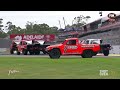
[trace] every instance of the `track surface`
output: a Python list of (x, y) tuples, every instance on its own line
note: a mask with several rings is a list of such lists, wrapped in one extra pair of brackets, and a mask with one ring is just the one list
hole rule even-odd
[[(0, 57), (48, 57), (49, 59), (49, 56), (47, 55), (0, 55)], [(113, 57), (120, 58), (120, 56), (116, 55), (112, 56), (111, 55), (109, 56), (97, 55), (98, 56), (93, 56), (93, 58), (98, 57), (108, 58)], [(80, 57), (81, 59), (81, 56), (77, 55), (71, 55), (73, 56), (69, 55), (67, 56), (60, 56), (63, 57)]]

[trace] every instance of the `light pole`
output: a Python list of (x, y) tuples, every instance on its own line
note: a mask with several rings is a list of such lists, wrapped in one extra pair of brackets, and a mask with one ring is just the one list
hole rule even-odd
[(66, 29), (66, 25), (64, 17), (63, 18), (63, 19), (65, 27)]
[(72, 20), (72, 26), (74, 21), (75, 20)]
[[(99, 12), (101, 18), (102, 15), (102, 11)], [(102, 17), (101, 19), (100, 28), (102, 25)]]
[(61, 24), (59, 19), (60, 30), (61, 28)]

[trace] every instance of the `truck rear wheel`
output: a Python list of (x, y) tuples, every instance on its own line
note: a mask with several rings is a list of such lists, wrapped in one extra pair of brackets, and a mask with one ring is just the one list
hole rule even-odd
[(61, 55), (59, 50), (57, 49), (52, 49), (49, 53), (50, 58), (55, 59), (56, 59), (60, 58), (60, 54)]
[(92, 58), (93, 54), (93, 51), (89, 50), (87, 50), (83, 51), (83, 52), (82, 56), (81, 54), (82, 58)]
[(93, 52), (93, 56), (96, 56), (98, 53), (97, 52)]
[(104, 56), (108, 56), (109, 54), (109, 50), (103, 50), (103, 52)]
[(17, 55), (20, 55), (20, 53), (21, 52), (17, 51)]

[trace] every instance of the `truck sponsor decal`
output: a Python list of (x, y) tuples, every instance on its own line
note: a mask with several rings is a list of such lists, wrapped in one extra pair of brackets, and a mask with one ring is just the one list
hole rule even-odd
[(53, 34), (46, 34), (48, 35), (44, 34), (46, 35), (42, 34), (11, 34), (10, 37), (10, 39), (15, 40), (39, 40), (50, 41), (54, 41), (55, 39), (55, 35)]
[(65, 52), (69, 49), (73, 49), (73, 50), (78, 48), (78, 46), (65, 46), (64, 51)]
[(74, 49), (72, 50), (79, 48), (76, 46), (65, 46), (64, 50), (65, 54), (68, 49)]
[(95, 46), (93, 45), (84, 45), (80, 47), (87, 48), (93, 48)]
[(77, 49), (79, 47), (75, 46), (66, 46), (67, 49)]
[(44, 38), (44, 35), (33, 35), (35, 36), (31, 35), (24, 35), (23, 40), (37, 40), (35, 39), (40, 40)]

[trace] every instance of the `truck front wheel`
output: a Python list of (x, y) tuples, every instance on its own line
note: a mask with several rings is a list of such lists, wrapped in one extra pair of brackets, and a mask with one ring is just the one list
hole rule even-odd
[(49, 53), (50, 58), (55, 59), (56, 59), (60, 58), (60, 54), (61, 55), (59, 50), (57, 49), (52, 49)]
[(27, 50), (23, 49), (25, 50), (22, 51), (23, 55), (27, 55)]
[(87, 50), (83, 51), (83, 52), (82, 56), (81, 54), (82, 58), (92, 58), (93, 54), (93, 51), (89, 50)]
[(14, 54), (14, 52), (12, 48), (10, 51), (10, 54)]

